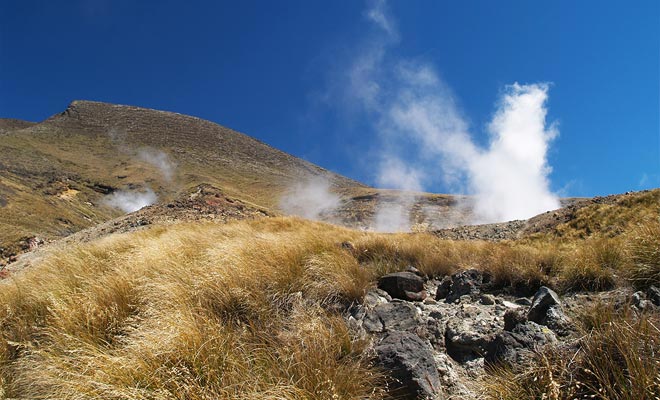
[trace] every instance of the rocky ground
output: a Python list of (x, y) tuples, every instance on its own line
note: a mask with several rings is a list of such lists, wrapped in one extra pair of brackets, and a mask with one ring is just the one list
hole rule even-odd
[(660, 307), (660, 290), (653, 288), (646, 293), (638, 292), (633, 294), (625, 289), (594, 294), (572, 294), (561, 298), (549, 288), (542, 286), (533, 297), (516, 298), (490, 291), (488, 276), (476, 270), (464, 270), (440, 281), (425, 278), (411, 266), (408, 271), (386, 275), (379, 280), (378, 286), (366, 294), (363, 304), (353, 308), (347, 318), (349, 325), (357, 335), (372, 339), (373, 358), (393, 379), (390, 385), (401, 398), (448, 399), (476, 399), (481, 397), (481, 381), (487, 377), (485, 370), (487, 365), (504, 365), (520, 366), (530, 362), (533, 352), (547, 345), (567, 345), (576, 340), (577, 328), (574, 322), (590, 303), (611, 302), (640, 309)]

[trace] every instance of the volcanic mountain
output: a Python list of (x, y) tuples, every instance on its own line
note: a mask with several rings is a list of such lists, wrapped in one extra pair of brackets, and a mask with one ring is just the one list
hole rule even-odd
[[(193, 195), (202, 184), (212, 187), (224, 197), (272, 214), (281, 213), (280, 200), (283, 194), (299, 183), (317, 179), (328, 183), (329, 190), (343, 199), (335, 214), (320, 217), (349, 226), (365, 228), (369, 225), (377, 202), (394, 202), (402, 194), (396, 191), (378, 190), (337, 174), (278, 150), (246, 135), (199, 118), (174, 113), (129, 106), (87, 101), (73, 101), (63, 112), (38, 123), (9, 119), (0, 119), (0, 218), (0, 256), (7, 257), (30, 247), (36, 241), (56, 239), (122, 215), (122, 211), (111, 206), (107, 200), (114, 193), (142, 193), (152, 190), (162, 204)], [(455, 210), (458, 197), (442, 195), (416, 194), (417, 202), (413, 207), (414, 222), (423, 222), (429, 215), (435, 220), (465, 221), (465, 210)]]

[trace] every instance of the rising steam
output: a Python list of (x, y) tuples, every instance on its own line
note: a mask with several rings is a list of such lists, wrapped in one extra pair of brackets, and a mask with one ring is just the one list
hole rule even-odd
[[(125, 131), (117, 128), (112, 128), (107, 133), (111, 141), (120, 152), (129, 155), (136, 160), (150, 165), (156, 168), (161, 175), (168, 183), (172, 182), (175, 173), (176, 165), (166, 153), (160, 150), (149, 147), (142, 147), (137, 149), (127, 144)], [(104, 203), (112, 207), (117, 208), (127, 213), (136, 211), (146, 206), (156, 203), (158, 196), (148, 185), (145, 190), (138, 191), (129, 189), (125, 190), (117, 191), (105, 197)]]
[(154, 166), (169, 183), (172, 180), (175, 169), (175, 165), (167, 154), (162, 151), (151, 148), (142, 148), (137, 153), (137, 158), (142, 161)]
[(339, 206), (341, 202), (340, 197), (336, 194), (331, 192), (331, 185), (328, 179), (318, 176), (310, 177), (290, 188), (280, 201), (280, 208), (288, 214), (300, 216), (309, 219), (321, 219), (322, 216), (331, 217), (331, 213)]
[[(457, 106), (451, 91), (438, 75), (431, 64), (392, 57), (387, 51), (399, 42), (396, 24), (388, 15), (386, 1), (376, 1), (365, 14), (374, 29), (374, 35), (367, 40), (350, 67), (346, 79), (348, 99), (361, 105), (380, 134), (382, 144), (377, 181), (379, 185), (409, 192), (422, 191), (428, 185), (440, 180), (456, 191), (474, 194), (474, 222), (494, 222), (527, 218), (542, 212), (559, 207), (558, 197), (550, 191), (548, 177), (551, 169), (548, 165), (546, 156), (550, 141), (559, 134), (555, 126), (546, 124), (548, 84), (513, 84), (505, 87), (493, 118), (488, 126), (489, 144), (483, 148), (474, 143), (467, 125)], [(376, 214), (374, 228), (378, 230), (404, 230), (410, 226), (410, 210), (415, 200), (414, 195), (409, 193), (400, 197), (400, 202), (382, 203)]]
[(136, 211), (146, 206), (153, 204), (157, 201), (157, 196), (151, 188), (147, 188), (141, 191), (117, 191), (105, 197), (104, 203), (112, 207), (117, 208), (127, 213)]

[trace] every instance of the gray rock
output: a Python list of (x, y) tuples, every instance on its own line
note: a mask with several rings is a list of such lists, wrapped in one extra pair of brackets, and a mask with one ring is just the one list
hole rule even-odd
[(405, 300), (409, 299), (407, 292), (413, 293), (417, 293), (424, 290), (424, 282), (422, 278), (410, 272), (398, 272), (385, 275), (379, 279), (377, 287), (387, 292), (391, 297)]
[(495, 298), (493, 295), (487, 294), (482, 294), (480, 297), (480, 303), (484, 305), (494, 305), (495, 303)]
[(483, 275), (481, 271), (474, 269), (469, 269), (452, 275), (451, 280), (451, 287), (445, 301), (448, 303), (452, 303), (456, 300), (465, 295), (474, 296), (478, 295), (480, 291), (480, 288), (483, 282)]
[(416, 335), (406, 332), (390, 332), (375, 347), (378, 364), (385, 369), (393, 380), (391, 395), (397, 398), (408, 399), (429, 399), (436, 398), (441, 392), (441, 382), (431, 348)]
[(523, 365), (531, 360), (533, 355), (533, 351), (538, 348), (547, 344), (556, 342), (556, 336), (550, 329), (529, 321), (525, 323), (519, 324), (511, 331), (503, 331), (497, 334), (494, 339), (489, 344), (485, 356), (485, 360), (490, 363), (503, 363), (512, 366)]
[(447, 276), (445, 276), (438, 286), (436, 292), (435, 299), (437, 300), (441, 300), (446, 298), (450, 291), (451, 287), (451, 277)]
[(660, 306), (660, 288), (659, 288), (655, 286), (652, 286), (647, 289), (647, 297), (654, 305), (659, 306)]
[(378, 305), (371, 310), (367, 311), (363, 323), (363, 327), (369, 332), (375, 333), (391, 331), (400, 331), (411, 330), (418, 326), (421, 322), (417, 309), (409, 303), (403, 302), (393, 302)]
[(544, 286), (539, 289), (535, 295), (528, 313), (528, 320), (542, 324), (542, 322), (545, 318), (547, 312), (550, 307), (561, 304), (558, 295), (552, 290)]
[(445, 345), (448, 355), (459, 362), (465, 362), (476, 358), (483, 357), (490, 343), (501, 329), (501, 323), (498, 324), (491, 315), (480, 310), (473, 305), (455, 316), (447, 320), (445, 334)]

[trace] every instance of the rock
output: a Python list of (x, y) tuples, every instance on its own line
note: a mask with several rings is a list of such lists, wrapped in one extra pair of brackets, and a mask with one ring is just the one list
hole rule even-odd
[(511, 366), (524, 365), (532, 359), (533, 350), (547, 344), (556, 342), (556, 337), (554, 333), (547, 328), (530, 321), (518, 325), (511, 331), (506, 330), (497, 334), (494, 339), (490, 342), (485, 355), (485, 360), (490, 363), (504, 363)]
[(456, 300), (461, 298), (461, 296), (468, 295), (472, 297), (478, 295), (480, 291), (480, 288), (484, 281), (484, 276), (481, 271), (474, 269), (469, 269), (452, 275), (451, 280), (451, 287), (445, 301), (448, 303), (452, 303)]
[(391, 395), (397, 398), (412, 399), (425, 398), (429, 399), (437, 397), (441, 390), (441, 382), (431, 348), (417, 336), (407, 332), (390, 332), (374, 348), (377, 358), (378, 364), (385, 369), (393, 380)]
[(544, 286), (539, 289), (535, 295), (528, 313), (528, 320), (541, 324), (545, 317), (548, 310), (551, 306), (559, 305), (561, 304), (558, 296), (554, 291)]
[(480, 303), (484, 305), (494, 305), (495, 303), (495, 298), (493, 295), (487, 294), (482, 294), (480, 297)]
[(409, 303), (403, 302), (393, 302), (378, 305), (371, 310), (367, 311), (363, 323), (364, 328), (368, 331), (374, 333), (392, 331), (400, 331), (411, 330), (417, 327), (421, 322), (417, 309)]
[(521, 298), (517, 298), (514, 302), (519, 305), (526, 306), (530, 306), (532, 305), (532, 301), (531, 301), (527, 298), (523, 297)]
[(426, 297), (423, 301), (423, 303), (429, 305), (433, 305), (437, 304), (437, 301), (431, 297)]
[(466, 307), (464, 311), (449, 319), (446, 324), (445, 339), (445, 345), (448, 355), (457, 361), (463, 363), (475, 358), (483, 357), (490, 343), (501, 328), (501, 323), (497, 323), (491, 314), (485, 312), (480, 310), (474, 306), (469, 307), (471, 308)]
[(573, 329), (571, 320), (564, 313), (559, 305), (556, 305), (549, 308), (544, 319), (543, 319), (541, 324), (546, 326), (560, 336), (568, 336)]
[(422, 278), (424, 278), (426, 277), (424, 273), (423, 273), (418, 269), (411, 265), (410, 265), (406, 267), (406, 272), (410, 272)]
[(406, 292), (417, 293), (424, 290), (424, 282), (422, 278), (410, 272), (398, 272), (385, 275), (379, 279), (377, 287), (385, 291), (394, 298), (408, 300), (409, 298)]
[(369, 307), (374, 307), (378, 305), (378, 304), (382, 304), (387, 302), (387, 299), (378, 294), (378, 292), (371, 290), (365, 294), (363, 301), (364, 306)]
[(419, 292), (415, 292), (405, 291), (406, 296), (406, 300), (413, 301), (421, 301), (425, 300), (428, 296), (427, 291), (423, 290)]
[(445, 276), (437, 288), (435, 298), (437, 300), (441, 300), (446, 298), (450, 291), (451, 287), (451, 279), (449, 276)]
[(652, 286), (647, 289), (647, 297), (654, 305), (659, 306), (660, 306), (660, 288), (659, 288), (655, 286)]
[(521, 310), (517, 309), (510, 309), (505, 312), (503, 317), (504, 321), (504, 331), (513, 331), (518, 325), (523, 324), (527, 321), (527, 317), (525, 313)]

